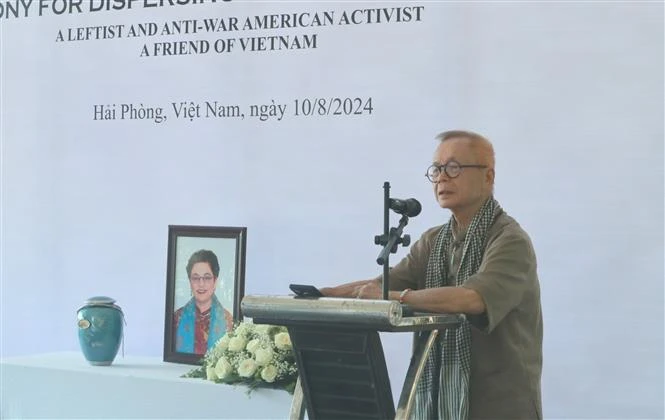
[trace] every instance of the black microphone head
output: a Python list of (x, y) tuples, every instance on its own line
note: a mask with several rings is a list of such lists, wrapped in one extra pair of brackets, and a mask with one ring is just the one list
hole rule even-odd
[(390, 208), (399, 214), (407, 215), (405, 216), (409, 217), (413, 217), (418, 215), (421, 211), (421, 204), (414, 198), (404, 200), (396, 199), (390, 199)]
[(420, 214), (422, 207), (419, 201), (413, 198), (411, 198), (406, 200), (406, 211), (403, 213), (409, 217), (414, 217)]

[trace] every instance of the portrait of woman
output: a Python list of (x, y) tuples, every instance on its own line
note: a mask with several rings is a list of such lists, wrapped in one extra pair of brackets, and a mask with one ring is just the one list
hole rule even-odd
[(191, 364), (200, 364), (205, 353), (215, 345), (234, 325), (242, 320), (240, 307), (244, 292), (245, 254), (246, 246), (246, 227), (169, 225), (166, 283), (166, 300), (164, 316), (164, 361)]
[(229, 310), (225, 309), (216, 295), (216, 291), (219, 282), (220, 266), (217, 256), (212, 250), (200, 249), (191, 255), (186, 265), (186, 271), (191, 297), (186, 303), (175, 311), (173, 317), (173, 336), (175, 340), (175, 352), (190, 353), (202, 355), (233, 327), (233, 315)]

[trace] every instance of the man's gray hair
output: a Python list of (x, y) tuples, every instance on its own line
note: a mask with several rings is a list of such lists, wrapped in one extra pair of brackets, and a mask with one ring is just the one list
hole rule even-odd
[(475, 132), (466, 130), (449, 130), (438, 134), (435, 138), (442, 142), (453, 139), (460, 138), (464, 138), (470, 140), (478, 158), (484, 160), (484, 163), (488, 165), (491, 169), (495, 167), (495, 156), (492, 144), (487, 138)]

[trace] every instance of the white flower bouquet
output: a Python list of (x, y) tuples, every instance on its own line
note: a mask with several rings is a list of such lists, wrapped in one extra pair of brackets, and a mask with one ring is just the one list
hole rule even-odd
[(298, 374), (290, 338), (286, 327), (270, 325), (256, 325), (250, 322), (241, 322), (223, 337), (207, 352), (202, 360), (202, 366), (187, 373), (184, 377), (194, 377), (203, 378), (219, 383), (248, 385), (250, 391), (258, 387), (267, 387), (283, 389), (293, 394)]

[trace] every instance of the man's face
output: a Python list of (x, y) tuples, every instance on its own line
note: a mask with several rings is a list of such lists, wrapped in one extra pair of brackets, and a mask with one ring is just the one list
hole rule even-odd
[(192, 292), (192, 294), (198, 304), (204, 304), (210, 302), (214, 293), (217, 279), (213, 274), (210, 265), (205, 262), (198, 262), (193, 265), (189, 279)]
[[(442, 170), (437, 182), (433, 184), (435, 196), (440, 206), (451, 210), (457, 219), (463, 218), (467, 224), (470, 220), (466, 220), (473, 216), (491, 193), (494, 177), (494, 170), (483, 168), (462, 168), (458, 177), (450, 178)], [(433, 162), (438, 165), (443, 165), (455, 160), (461, 165), (485, 165), (489, 163), (482, 148), (472, 148), (470, 140), (463, 138), (453, 138), (440, 143), (435, 152)]]

